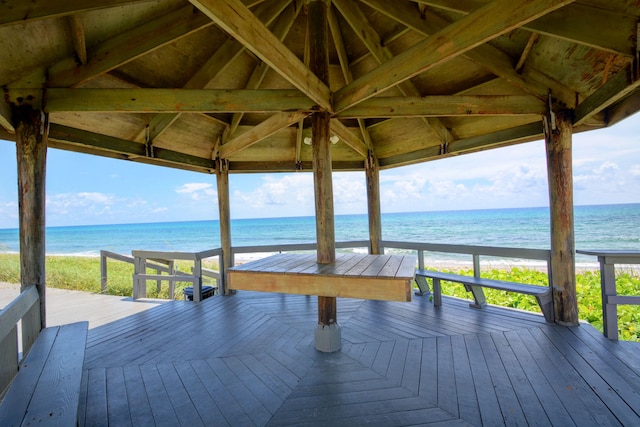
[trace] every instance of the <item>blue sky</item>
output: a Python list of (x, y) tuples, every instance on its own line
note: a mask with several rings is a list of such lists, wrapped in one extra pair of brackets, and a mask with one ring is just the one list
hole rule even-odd
[[(49, 149), (47, 168), (47, 226), (107, 224), (218, 219), (215, 176)], [(381, 172), (382, 212), (392, 212), (548, 206), (548, 191), (544, 142), (538, 141), (530, 143), (388, 170)], [(576, 134), (573, 143), (574, 201), (576, 205), (640, 202), (640, 113), (608, 129)], [(230, 176), (231, 218), (306, 216), (314, 214), (312, 174), (308, 173), (288, 173), (284, 174), (246, 174)], [(0, 140), (0, 228), (18, 228), (17, 178), (14, 143)], [(367, 213), (364, 172), (334, 173), (335, 214)]]

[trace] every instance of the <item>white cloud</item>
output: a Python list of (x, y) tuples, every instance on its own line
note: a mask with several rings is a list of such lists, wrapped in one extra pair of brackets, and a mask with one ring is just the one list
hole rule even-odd
[(59, 213), (65, 213), (72, 209), (84, 208), (85, 209), (89, 208), (92, 209), (109, 207), (115, 203), (115, 196), (96, 192), (79, 192), (77, 193), (62, 193), (51, 195), (47, 197), (47, 209)]
[(255, 190), (247, 192), (239, 190), (234, 191), (234, 199), (237, 203), (252, 209), (262, 209), (270, 207), (294, 206), (303, 204), (313, 203), (314, 198), (313, 191), (313, 175), (309, 173), (299, 173), (282, 175), (264, 176), (261, 184)]
[(189, 194), (193, 200), (207, 200), (213, 198), (217, 195), (217, 191), (213, 188), (213, 184), (209, 183), (186, 183), (177, 188), (175, 191), (180, 194)]

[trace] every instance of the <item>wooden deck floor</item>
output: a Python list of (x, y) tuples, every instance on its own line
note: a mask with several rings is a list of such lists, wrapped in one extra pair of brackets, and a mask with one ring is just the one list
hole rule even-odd
[(247, 292), (230, 297), (212, 297), (199, 304), (179, 301), (164, 304), (114, 322), (95, 327), (89, 331), (80, 412), (80, 426), (205, 425), (427, 425), (640, 425), (640, 344), (609, 341), (587, 324), (572, 329), (545, 324), (541, 315), (491, 307), (481, 310), (471, 309), (465, 301), (445, 297), (441, 307), (434, 307), (427, 297), (416, 297), (412, 303), (401, 303), (342, 299), (338, 300), (339, 321), (342, 326), (343, 350), (329, 355), (314, 350), (313, 339), (317, 305), (315, 297)]

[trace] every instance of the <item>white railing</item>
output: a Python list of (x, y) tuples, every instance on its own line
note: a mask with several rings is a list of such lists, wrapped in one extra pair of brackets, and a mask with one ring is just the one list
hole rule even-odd
[[(0, 311), (0, 398), (18, 371), (19, 364), (22, 359), (29, 351), (39, 334), (41, 329), (40, 304), (38, 292), (35, 286), (31, 286)], [(21, 327), (21, 339), (18, 339), (18, 323)]]
[(514, 259), (543, 261), (546, 265), (546, 269), (548, 277), (548, 283), (552, 284), (551, 259), (551, 250), (539, 249), (500, 247), (462, 245), (393, 241), (381, 241), (381, 247), (393, 249), (414, 250), (418, 253), (418, 268), (424, 269), (424, 256), (425, 252), (433, 252), (454, 254), (461, 255), (469, 255), (473, 265), (474, 277), (480, 277), (481, 269), (481, 258), (488, 257), (509, 258)]
[(640, 264), (640, 251), (622, 250), (597, 251), (583, 250), (578, 250), (577, 253), (588, 255), (597, 256), (600, 266), (601, 291), (603, 318), (603, 325), (604, 335), (612, 340), (618, 340), (618, 326), (617, 305), (640, 305), (640, 295), (618, 295), (616, 286), (615, 265), (627, 265)]

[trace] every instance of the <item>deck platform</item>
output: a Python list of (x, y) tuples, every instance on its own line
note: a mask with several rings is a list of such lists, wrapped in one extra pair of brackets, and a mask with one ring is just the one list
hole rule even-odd
[(329, 355), (313, 349), (316, 297), (242, 291), (231, 297), (216, 296), (199, 303), (174, 301), (89, 330), (80, 412), (80, 426), (105, 425), (344, 425), (413, 425), (640, 425), (640, 343), (612, 342), (589, 325), (569, 328), (546, 324), (542, 315), (489, 306), (484, 310), (470, 309), (467, 301), (444, 297), (442, 306), (435, 307), (428, 297), (416, 298), (410, 303), (348, 299), (338, 299), (343, 331), (343, 349)]

